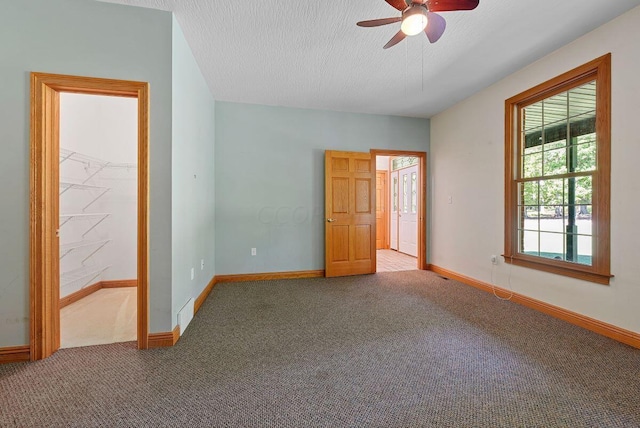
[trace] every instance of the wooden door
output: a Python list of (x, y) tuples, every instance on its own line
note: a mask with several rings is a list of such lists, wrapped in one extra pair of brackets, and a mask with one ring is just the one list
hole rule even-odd
[(418, 165), (399, 170), (400, 177), (399, 182), (400, 205), (399, 210), (399, 229), (398, 234), (399, 238), (398, 251), (416, 257), (417, 255), (417, 242), (418, 226), (417, 222), (418, 200)]
[(329, 277), (375, 273), (376, 264), (375, 227), (376, 223), (375, 212), (375, 170), (370, 153), (325, 151), (325, 212), (326, 216), (325, 251), (325, 275)]
[(388, 226), (389, 222), (388, 215), (388, 186), (387, 171), (381, 170), (376, 171), (376, 249), (384, 249), (389, 248), (388, 241)]

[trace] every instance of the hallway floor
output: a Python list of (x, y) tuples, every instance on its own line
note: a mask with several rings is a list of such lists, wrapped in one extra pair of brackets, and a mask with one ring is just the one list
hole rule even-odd
[(380, 250), (377, 250), (377, 272), (405, 271), (410, 270), (417, 270), (417, 258), (394, 250), (384, 249)]

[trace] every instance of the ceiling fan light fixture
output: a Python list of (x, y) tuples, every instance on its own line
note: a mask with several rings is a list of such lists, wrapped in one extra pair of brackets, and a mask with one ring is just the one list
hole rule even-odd
[(401, 27), (401, 30), (405, 35), (410, 36), (416, 35), (424, 31), (428, 23), (427, 10), (423, 5), (414, 5), (403, 12)]

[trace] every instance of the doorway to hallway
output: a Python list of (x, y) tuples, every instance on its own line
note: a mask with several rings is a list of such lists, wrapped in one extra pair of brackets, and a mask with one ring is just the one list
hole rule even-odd
[(426, 153), (412, 152), (376, 151), (376, 230), (377, 272), (422, 269), (426, 269), (426, 202)]

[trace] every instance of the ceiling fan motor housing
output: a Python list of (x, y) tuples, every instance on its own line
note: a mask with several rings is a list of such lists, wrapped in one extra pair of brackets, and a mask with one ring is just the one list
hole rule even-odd
[(403, 32), (408, 36), (415, 35), (423, 31), (427, 24), (428, 9), (422, 4), (413, 4), (402, 12), (402, 22), (401, 27)]

